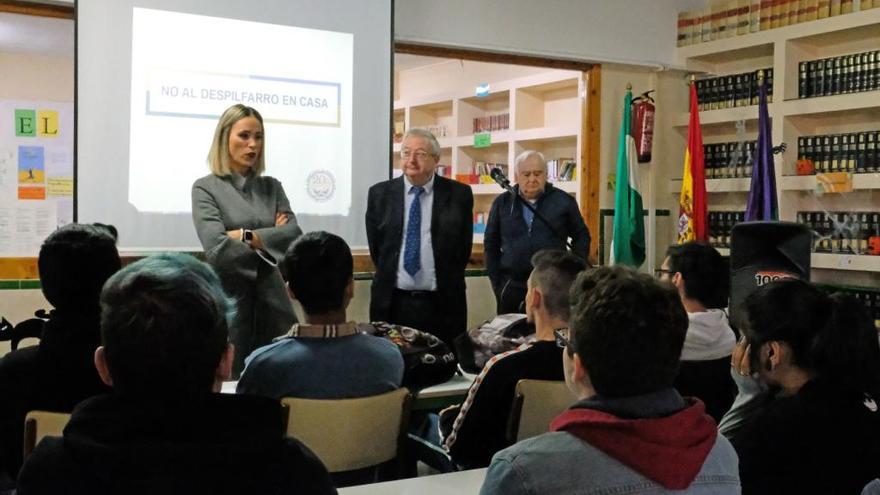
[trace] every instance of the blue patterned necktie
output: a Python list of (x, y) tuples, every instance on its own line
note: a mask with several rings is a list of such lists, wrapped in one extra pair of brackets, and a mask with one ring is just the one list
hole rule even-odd
[(420, 252), (421, 236), (421, 211), (420, 196), (424, 192), (424, 188), (420, 186), (413, 186), (410, 191), (414, 196), (413, 200), (410, 206), (407, 229), (405, 239), (404, 262), (404, 269), (411, 277), (415, 276), (421, 268)]

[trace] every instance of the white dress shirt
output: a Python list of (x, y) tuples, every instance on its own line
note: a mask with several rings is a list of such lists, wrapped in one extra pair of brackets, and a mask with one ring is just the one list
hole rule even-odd
[(408, 177), (404, 175), (404, 207), (403, 228), (397, 274), (397, 288), (403, 290), (416, 290), (435, 291), (437, 287), (434, 256), (432, 244), (431, 226), (432, 218), (433, 195), (434, 175), (423, 187), (424, 191), (419, 198), (419, 206), (421, 210), (420, 255), (421, 269), (413, 276), (406, 272), (404, 265), (406, 233), (408, 226), (410, 209), (413, 205), (415, 194), (412, 190), (413, 186)]

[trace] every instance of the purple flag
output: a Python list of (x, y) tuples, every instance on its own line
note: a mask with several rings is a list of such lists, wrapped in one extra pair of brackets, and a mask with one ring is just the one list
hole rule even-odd
[(761, 82), (758, 86), (759, 96), (759, 124), (758, 137), (752, 172), (751, 183), (745, 213), (745, 221), (761, 221), (778, 220), (778, 210), (774, 161), (773, 154), (771, 123), (768, 112), (767, 101), (767, 94), (765, 83)]

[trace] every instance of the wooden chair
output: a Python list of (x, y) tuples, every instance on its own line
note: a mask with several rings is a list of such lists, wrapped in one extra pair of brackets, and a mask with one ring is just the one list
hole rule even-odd
[(518, 382), (515, 391), (515, 397), (508, 424), (508, 440), (514, 443), (547, 432), (551, 421), (575, 402), (575, 398), (568, 389), (564, 381), (556, 381), (523, 379)]
[(406, 387), (382, 394), (361, 398), (330, 400), (319, 400), (295, 398), (283, 398), (281, 403), (289, 408), (287, 435), (297, 439), (309, 447), (324, 464), (330, 473), (352, 471), (380, 465), (396, 458), (403, 449), (412, 397)]
[(70, 419), (70, 414), (44, 411), (29, 411), (26, 416), (25, 421), (23, 451), (23, 460), (28, 457), (42, 438), (49, 436), (61, 436), (64, 428)]

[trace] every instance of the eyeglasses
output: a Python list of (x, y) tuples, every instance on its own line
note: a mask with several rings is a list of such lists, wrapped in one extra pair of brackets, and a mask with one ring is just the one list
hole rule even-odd
[(573, 356), (574, 352), (571, 346), (571, 342), (568, 337), (569, 332), (569, 328), (565, 327), (555, 329), (553, 333), (555, 338), (556, 345), (560, 348), (565, 349), (569, 356)]
[(654, 276), (657, 278), (662, 278), (663, 274), (671, 275), (673, 272), (671, 270), (660, 268), (656, 268), (658, 269), (654, 269)]
[(408, 160), (414, 156), (418, 163), (425, 163), (430, 155), (430, 154), (424, 151), (419, 150), (414, 152), (410, 150), (401, 150), (400, 155), (401, 159)]

